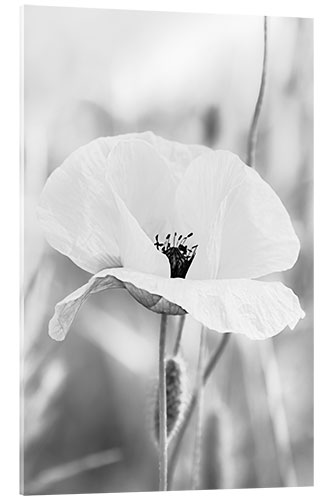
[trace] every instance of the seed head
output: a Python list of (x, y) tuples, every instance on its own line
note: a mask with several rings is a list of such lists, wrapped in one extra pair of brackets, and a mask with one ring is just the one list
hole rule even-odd
[[(166, 392), (167, 414), (167, 435), (169, 441), (175, 434), (183, 418), (186, 404), (186, 377), (184, 363), (178, 354), (176, 357), (169, 358), (166, 363)], [(159, 440), (159, 399), (157, 395), (155, 410), (155, 436), (157, 443)]]

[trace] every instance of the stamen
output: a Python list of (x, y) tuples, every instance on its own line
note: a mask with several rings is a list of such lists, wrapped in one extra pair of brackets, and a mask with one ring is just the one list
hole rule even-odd
[(173, 246), (175, 246), (176, 236), (177, 236), (177, 232), (175, 232), (173, 238)]
[(167, 256), (169, 260), (171, 273), (171, 278), (179, 277), (181, 278), (185, 278), (188, 270), (195, 256), (198, 245), (194, 245), (191, 247), (186, 246), (187, 239), (193, 236), (192, 232), (185, 236), (179, 235), (177, 239), (177, 232), (174, 232), (172, 240), (173, 246), (170, 242), (171, 234), (167, 234), (164, 242), (160, 243), (158, 235), (155, 236), (155, 244), (156, 248)]
[(184, 245), (189, 237), (193, 236), (193, 233), (189, 233), (187, 236), (182, 239), (180, 244), (183, 245)]

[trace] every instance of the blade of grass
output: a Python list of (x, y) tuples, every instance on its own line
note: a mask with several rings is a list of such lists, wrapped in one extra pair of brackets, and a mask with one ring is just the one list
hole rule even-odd
[(25, 487), (24, 495), (38, 494), (53, 484), (63, 481), (73, 476), (84, 473), (86, 471), (113, 464), (122, 460), (123, 456), (121, 450), (117, 449), (111, 449), (88, 455), (79, 459), (48, 469), (42, 472), (31, 482)]

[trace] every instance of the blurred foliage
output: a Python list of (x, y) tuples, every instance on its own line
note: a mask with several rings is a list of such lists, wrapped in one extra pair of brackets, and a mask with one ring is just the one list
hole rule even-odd
[[(99, 136), (151, 129), (157, 134), (182, 142), (204, 143), (215, 148), (231, 149), (244, 159), (248, 131), (259, 87), (262, 51), (262, 18), (39, 7), (25, 7), (24, 52), (25, 192), (24, 341), (22, 345), (22, 489), (29, 494), (157, 490), (157, 453), (152, 437), (159, 317), (148, 312), (122, 291), (108, 291), (90, 298), (78, 317), (67, 340), (59, 345), (48, 337), (47, 328), (55, 303), (87, 280), (89, 275), (46, 245), (36, 220), (35, 207), (46, 178), (75, 148)], [(313, 99), (312, 20), (271, 17), (269, 21), (268, 56), (268, 84), (259, 128), (257, 169), (275, 189), (287, 207), (301, 241), (301, 255), (294, 268), (279, 277), (296, 292), (307, 315), (293, 333), (286, 331), (274, 339), (298, 485), (311, 485), (313, 481), (313, 230), (312, 213)], [(205, 423), (202, 484), (205, 489), (283, 486), (264, 380), (257, 343), (234, 336), (205, 391)], [(193, 384), (199, 344), (199, 325), (187, 317), (182, 350), (187, 366), (189, 381)], [(186, 434), (174, 484), (177, 489), (189, 488), (194, 427), (193, 421)], [(218, 343), (217, 333), (211, 331), (209, 339), (210, 350)], [(173, 338), (170, 331), (170, 351)]]

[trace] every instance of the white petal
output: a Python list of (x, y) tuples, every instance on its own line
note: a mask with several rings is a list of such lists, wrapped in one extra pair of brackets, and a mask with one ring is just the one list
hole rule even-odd
[(128, 283), (157, 296), (161, 296), (169, 302), (179, 306), (204, 325), (213, 330), (220, 332), (228, 332), (244, 334), (252, 339), (264, 339), (278, 334), (287, 326), (293, 329), (304, 314), (299, 304), (299, 300), (292, 290), (277, 281), (272, 283), (243, 279), (217, 280), (193, 280), (176, 278), (170, 279), (138, 273), (123, 268), (103, 271), (104, 277), (111, 274), (123, 282), (128, 289)]
[[(108, 156), (118, 142), (123, 140), (130, 141), (140, 140), (153, 149), (159, 163), (163, 161), (161, 156), (166, 155), (167, 167), (174, 184), (183, 173), (184, 169), (192, 159), (207, 148), (199, 146), (187, 146), (162, 139), (149, 132), (144, 132), (97, 139), (80, 148), (69, 156), (61, 166), (52, 173), (45, 186), (37, 209), (39, 220), (50, 245), (73, 260), (79, 267), (93, 273), (107, 267), (114, 267), (123, 265), (133, 267), (138, 270), (167, 275), (168, 267), (165, 263), (165, 257), (153, 247), (151, 249), (151, 241), (145, 240), (143, 232), (133, 218), (129, 223), (125, 207), (119, 208), (119, 202), (110, 191), (110, 187), (105, 181)], [(124, 241), (124, 230), (119, 237), (119, 225), (124, 229), (128, 224), (132, 230), (139, 227), (139, 235), (133, 235), (136, 242)], [(145, 261), (138, 265), (132, 259), (135, 253), (139, 259), (140, 255)], [(157, 221), (158, 217), (151, 218), (150, 226)], [(124, 248), (127, 259), (123, 259), (122, 252)], [(119, 247), (119, 239), (122, 240), (123, 249)], [(145, 197), (145, 202), (151, 197), (152, 193)], [(173, 204), (170, 198), (169, 206)], [(165, 230), (170, 230), (166, 224)], [(147, 268), (150, 259), (151, 266)], [(156, 187), (156, 174), (154, 183)]]
[(119, 248), (114, 235), (116, 228), (114, 222), (118, 216), (118, 210), (113, 198), (109, 193), (109, 187), (105, 185), (104, 174), (108, 149), (103, 140), (97, 140), (77, 150), (58, 168), (52, 173), (47, 182), (42, 193), (38, 210), (38, 216), (46, 237), (51, 246), (72, 259), (76, 264), (89, 272), (95, 272), (105, 267), (121, 265)]
[(49, 326), (49, 335), (55, 340), (60, 341), (64, 340), (73, 321), (80, 308), (88, 298), (90, 294), (110, 288), (121, 288), (125, 287), (122, 283), (112, 276), (105, 277), (98, 279), (95, 275), (89, 282), (73, 292), (56, 305), (54, 315), (50, 321)]
[(126, 206), (147, 234), (153, 240), (155, 235), (160, 232), (166, 225), (173, 208), (176, 184), (171, 175), (168, 165), (161, 155), (147, 142), (137, 139), (120, 140), (114, 147), (108, 157), (107, 164), (106, 179), (124, 202)]
[(174, 141), (171, 141), (155, 135), (151, 132), (145, 132), (137, 137), (150, 143), (160, 155), (164, 157), (178, 174), (182, 175), (191, 162), (197, 157), (211, 151), (208, 147), (196, 144), (185, 144)]
[(120, 268), (104, 270), (93, 277), (89, 283), (69, 296), (56, 306), (56, 312), (50, 323), (50, 336), (61, 341), (65, 336), (78, 310), (89, 294), (108, 288), (125, 287), (137, 300), (148, 308), (156, 312), (165, 312), (169, 314), (179, 314), (186, 311), (208, 328), (221, 332), (227, 332), (243, 334), (252, 339), (263, 339), (274, 336), (280, 332), (287, 326), (293, 329), (304, 313), (295, 294), (281, 283), (271, 283), (248, 280), (195, 280), (171, 279), (135, 272), (129, 269)]
[(168, 262), (164, 255), (157, 251), (152, 242), (145, 234), (119, 197), (106, 182), (105, 177), (107, 158), (116, 141), (109, 139), (98, 139), (74, 152), (49, 178), (43, 190), (38, 211), (38, 216), (47, 239), (51, 246), (72, 259), (76, 264), (89, 272), (97, 272), (106, 267), (124, 265), (145, 272), (155, 272), (168, 276)]
[(269, 185), (254, 170), (247, 166), (235, 155), (226, 151), (216, 151), (201, 156), (194, 160), (185, 173), (176, 195), (176, 208), (179, 218), (186, 226), (186, 230), (193, 231), (197, 244), (206, 247), (209, 273), (205, 276), (223, 278), (253, 278), (288, 269), (293, 266), (297, 259), (299, 251), (299, 242), (291, 223), (290, 218), (281, 201)]
[(129, 211), (121, 198), (114, 192), (115, 199), (119, 212), (117, 231), (115, 235), (119, 246), (122, 265), (145, 273), (155, 273), (158, 275), (167, 277), (170, 273), (168, 260), (166, 256), (156, 249), (152, 241), (141, 228), (136, 220)]

